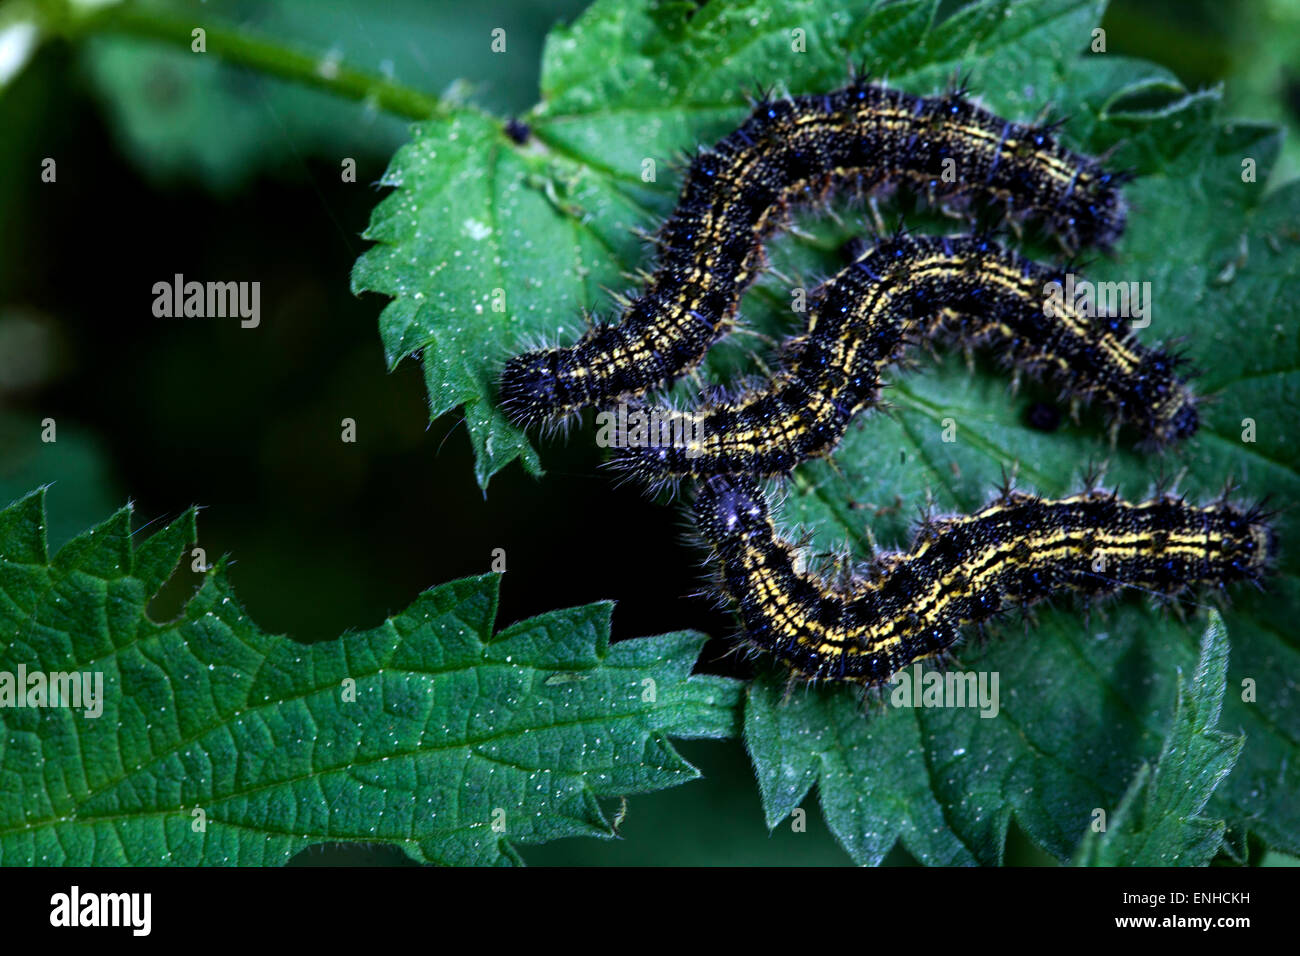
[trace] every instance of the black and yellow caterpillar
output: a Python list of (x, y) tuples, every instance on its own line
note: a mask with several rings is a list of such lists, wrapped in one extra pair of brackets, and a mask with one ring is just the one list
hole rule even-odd
[(991, 349), (1008, 365), (1058, 383), (1071, 398), (1095, 401), (1154, 446), (1191, 436), (1198, 426), (1197, 401), (1178, 374), (1179, 357), (1136, 342), (1125, 317), (1082, 309), (1072, 297), (1049, 291), (1068, 284), (1066, 271), (1031, 262), (982, 235), (950, 237), (899, 236), (854, 249), (850, 265), (812, 292), (805, 331), (785, 344), (777, 370), (765, 384), (682, 411), (636, 400), (699, 365), (710, 346), (731, 330), (740, 297), (765, 264), (763, 242), (788, 223), (791, 207), (822, 200), (836, 187), (863, 194), (903, 184), (945, 201), (981, 198), (1005, 206), (1012, 219), (1037, 219), (1068, 248), (1112, 245), (1124, 228), (1126, 209), (1119, 187), (1125, 178), (1059, 145), (1049, 131), (1002, 120), (956, 93), (929, 99), (856, 82), (837, 92), (762, 102), (742, 126), (691, 162), (676, 210), (657, 235), (658, 262), (641, 295), (627, 303), (621, 323), (596, 325), (574, 346), (528, 352), (507, 362), (500, 383), (501, 405), (517, 423), (529, 425), (617, 402), (673, 431), (640, 428), (641, 442), (617, 431), (615, 464), (648, 481), (701, 479), (694, 506), (696, 528), (717, 561), (722, 592), (739, 607), (745, 645), (770, 654), (799, 679), (876, 685), (915, 661), (944, 656), (965, 626), (1066, 591), (1096, 597), (1130, 586), (1170, 597), (1188, 588), (1259, 580), (1277, 552), (1267, 514), (1223, 500), (1201, 507), (1167, 495), (1136, 504), (1094, 489), (1057, 501), (1008, 490), (975, 514), (926, 521), (908, 551), (889, 553), (836, 580), (806, 570), (774, 524), (758, 479), (786, 474), (804, 460), (830, 454), (855, 415), (877, 403), (882, 372), (917, 342), (938, 340)]
[(1000, 205), (1011, 218), (1038, 220), (1068, 247), (1112, 244), (1124, 229), (1126, 207), (1119, 188), (1124, 175), (1106, 171), (1098, 160), (1064, 149), (1049, 130), (1005, 120), (972, 103), (961, 91), (928, 99), (860, 81), (835, 92), (762, 101), (737, 130), (693, 158), (676, 207), (656, 237), (658, 263), (640, 295), (628, 303), (618, 324), (596, 324), (574, 345), (526, 352), (507, 361), (499, 381), (499, 404), (518, 425), (532, 425), (647, 392), (697, 367), (712, 344), (731, 330), (741, 296), (765, 265), (764, 240), (787, 223), (792, 207), (823, 201), (832, 190), (847, 188), (861, 195), (905, 184), (946, 203), (978, 198)]
[(912, 662), (941, 656), (959, 640), (962, 626), (984, 622), (1008, 608), (1027, 605), (1066, 592), (1098, 597), (1130, 585), (1168, 596), (1194, 586), (1221, 586), (1238, 581), (1258, 581), (1277, 549), (1272, 531), (1262, 511), (1235, 507), (1225, 499), (1199, 507), (1167, 494), (1142, 503), (1127, 503), (1108, 491), (1090, 490), (1057, 501), (1008, 490), (974, 514), (925, 521), (908, 551), (883, 554), (839, 583), (802, 569), (794, 547), (777, 533), (759, 483), (749, 477), (715, 477), (702, 482), (695, 505), (697, 528), (714, 553), (723, 592), (738, 606), (746, 645), (770, 654), (800, 680), (879, 684)]
[(1063, 297), (1049, 309), (1051, 284), (1065, 285), (1066, 273), (1030, 261), (984, 237), (899, 236), (857, 251), (852, 263), (811, 293), (805, 332), (786, 342), (774, 376), (729, 398), (713, 399), (687, 410), (635, 403), (630, 410), (673, 427), (673, 434), (653, 434), (639, 444), (616, 439), (614, 465), (650, 483), (723, 474), (784, 475), (805, 460), (831, 454), (856, 414), (878, 402), (881, 372), (901, 358), (907, 345), (922, 340), (946, 339), (970, 348), (989, 348), (1005, 364), (1055, 382), (1067, 396), (1101, 403), (1117, 423), (1131, 426), (1156, 446), (1187, 437), (1197, 428), (1196, 399), (1175, 373), (1182, 360), (1172, 354), (1138, 344), (1127, 318), (1091, 315)]

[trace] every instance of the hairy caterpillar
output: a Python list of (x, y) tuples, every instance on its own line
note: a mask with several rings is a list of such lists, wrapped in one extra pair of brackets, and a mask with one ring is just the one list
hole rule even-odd
[(1224, 499), (1202, 508), (1168, 495), (1133, 504), (1109, 492), (1091, 490), (1057, 501), (1008, 490), (986, 507), (970, 515), (929, 520), (923, 524), (909, 551), (883, 554), (839, 583), (801, 569), (792, 546), (777, 534), (758, 482), (748, 477), (716, 477), (703, 482), (695, 507), (697, 529), (716, 554), (724, 593), (738, 605), (747, 646), (772, 655), (798, 679), (878, 684), (912, 662), (941, 655), (957, 642), (962, 625), (984, 622), (1009, 607), (1028, 605), (1066, 591), (1097, 597), (1129, 585), (1169, 596), (1195, 585), (1221, 586), (1239, 580), (1258, 581), (1277, 546), (1265, 515), (1257, 509), (1240, 510)]
[(1136, 343), (1127, 319), (1111, 316), (1092, 317), (1067, 298), (1047, 308), (1050, 291), (1067, 283), (1066, 273), (1031, 262), (983, 237), (900, 237), (859, 248), (853, 263), (811, 293), (805, 334), (786, 342), (777, 372), (767, 381), (734, 397), (708, 399), (698, 408), (685, 411), (637, 406), (655, 413), (657, 421), (672, 422), (676, 436), (654, 435), (637, 445), (616, 438), (613, 464), (647, 481), (726, 474), (781, 475), (808, 458), (826, 456), (835, 448), (854, 416), (878, 401), (881, 371), (901, 358), (906, 345), (922, 338), (951, 340), (967, 347), (989, 347), (1005, 364), (1055, 381), (1068, 396), (1101, 402), (1118, 424), (1131, 425), (1148, 441), (1158, 445), (1190, 436), (1197, 428), (1196, 400), (1175, 374), (1181, 359)]
[(740, 127), (690, 163), (677, 206), (656, 237), (658, 264), (640, 297), (626, 304), (620, 324), (596, 324), (573, 346), (530, 351), (507, 361), (499, 381), (500, 405), (517, 424), (530, 425), (631, 396), (668, 383), (698, 365), (711, 345), (731, 329), (741, 295), (765, 264), (763, 240), (788, 222), (791, 207), (823, 200), (833, 188), (848, 186), (860, 194), (903, 184), (921, 188), (933, 199), (958, 200), (980, 197), (1003, 205), (1012, 217), (1038, 219), (1070, 249), (1085, 244), (1110, 245), (1120, 234), (1126, 221), (1120, 174), (1105, 172), (1098, 160), (1066, 150), (1047, 129), (1007, 121), (971, 103), (961, 91), (927, 99), (859, 81), (839, 91), (760, 102)]

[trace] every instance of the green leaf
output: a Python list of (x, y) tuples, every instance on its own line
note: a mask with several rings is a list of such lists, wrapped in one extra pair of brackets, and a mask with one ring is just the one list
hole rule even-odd
[(613, 831), (600, 800), (673, 786), (698, 776), (667, 739), (733, 735), (738, 689), (729, 679), (688, 675), (705, 638), (685, 631), (609, 644), (610, 603), (560, 610), (518, 623), (492, 636), (500, 577), (491, 574), (434, 587), (376, 628), (309, 646), (258, 631), (231, 593), (223, 561), (203, 574), (192, 597), (174, 620), (152, 621), (147, 605), (183, 557), (185, 575), (197, 529), (193, 510), (141, 541), (132, 533), (129, 507), (47, 557), (44, 493), (36, 491), (0, 512), (0, 695), (21, 669), (30, 674), (85, 673), (102, 678), (101, 713), (85, 698), (81, 708), (0, 706), (0, 863), (23, 865), (199, 865), (282, 863), (304, 847), (333, 840), (393, 844), (423, 862), (479, 864), (518, 862), (517, 846), (577, 835), (609, 837)]
[[(718, 139), (746, 114), (742, 90), (771, 82), (797, 93), (837, 88), (853, 60), (912, 93), (932, 94), (961, 71), (991, 110), (1022, 120), (1050, 110), (1070, 118), (1061, 133), (1069, 145), (1136, 169), (1129, 229), (1114, 254), (1079, 267), (1090, 279), (1150, 282), (1154, 313), (1144, 341), (1183, 339), (1207, 397), (1200, 434), (1160, 459), (1108, 443), (1104, 418), (1094, 411), (1048, 435), (1025, 426), (1030, 403), (1055, 397), (1040, 385), (1010, 394), (1005, 373), (983, 360), (972, 374), (956, 356), (891, 380), (892, 412), (867, 416), (852, 428), (831, 463), (810, 463), (795, 472), (782, 519), (808, 527), (818, 550), (847, 544), (857, 557), (910, 541), (910, 518), (927, 500), (943, 511), (966, 512), (985, 504), (1005, 468), (1025, 487), (1054, 496), (1077, 490), (1085, 466), (1101, 463), (1124, 495), (1143, 498), (1158, 475), (1175, 476), (1192, 499), (1210, 498), (1233, 476), (1251, 497), (1291, 503), (1300, 491), (1300, 463), (1291, 419), (1300, 394), (1300, 185), (1267, 186), (1280, 144), (1275, 127), (1220, 118), (1220, 90), (1189, 92), (1166, 69), (1114, 55), (1086, 52), (1105, 3), (1080, 0), (979, 0), (940, 20), (929, 0), (864, 3), (811, 0), (778, 5), (754, 1), (688, 9), (682, 4), (602, 2), (548, 40), (531, 142), (517, 147), (491, 118), (469, 113), (424, 126), (394, 160), (368, 235), (378, 243), (357, 262), (353, 285), (393, 296), (380, 321), (391, 362), (422, 354), (435, 416), (464, 403), (481, 485), (516, 456), (536, 471), (533, 447), (493, 409), (493, 381), (501, 360), (542, 338), (573, 341), (582, 309), (611, 310), (601, 291), (648, 259), (629, 227), (652, 228), (673, 205), (677, 180), (664, 166), (676, 152)], [(744, 728), (771, 827), (817, 785), (828, 823), (858, 863), (877, 863), (898, 840), (923, 863), (1000, 862), (1011, 818), (1042, 848), (1068, 861), (1095, 806), (1115, 806), (1140, 767), (1158, 758), (1179, 672), (1195, 665), (1201, 614), (1193, 604), (1186, 622), (1130, 594), (1086, 618), (1071, 604), (1042, 609), (1031, 626), (997, 625), (986, 644), (960, 647), (960, 667), (1000, 675), (1001, 703), (996, 718), (957, 709), (863, 708), (853, 691), (816, 688), (786, 696), (778, 678), (762, 674), (747, 696)], [(1299, 655), (1291, 620), (1300, 592), (1295, 555), (1285, 550), (1264, 594), (1237, 589), (1225, 613), (1234, 641), (1224, 719), (1248, 737), (1235, 771), (1215, 792), (1209, 812), (1226, 820), (1234, 846), (1249, 832), (1286, 853), (1300, 851)], [(841, 240), (867, 230), (860, 210), (843, 205), (843, 224), (810, 215), (801, 223), (809, 237), (780, 236), (769, 250), (783, 274), (814, 277), (839, 267), (833, 253)], [(741, 307), (748, 325), (783, 337), (793, 332), (786, 281), (768, 275)], [(715, 347), (705, 377), (718, 380), (759, 370), (749, 342)], [(929, 232), (959, 232), (962, 224), (891, 201), (881, 204), (888, 219), (905, 208), (910, 226)], [(1275, 518), (1281, 541), (1290, 540), (1295, 517), (1285, 510)], [(791, 53), (790, 29), (807, 30), (808, 53)], [(1028, 235), (1026, 253), (1042, 259), (1057, 254)], [(643, 160), (656, 160), (657, 181), (642, 183)], [(957, 423), (957, 442), (942, 442), (943, 422)], [(1255, 161), (1257, 181), (1242, 181), (1244, 159)], [(503, 289), (505, 312), (492, 312), (492, 290)], [(1255, 441), (1242, 441), (1245, 418), (1255, 422)]]
[(1075, 856), (1075, 864), (1097, 866), (1206, 866), (1223, 845), (1225, 822), (1202, 815), (1215, 789), (1232, 770), (1245, 742), (1244, 736), (1227, 734), (1218, 729), (1225, 690), (1229, 652), (1227, 635), (1220, 615), (1212, 610), (1201, 645), (1200, 658), (1191, 681), (1180, 678), (1172, 722), (1154, 770), (1144, 763), (1102, 832), (1089, 828)]

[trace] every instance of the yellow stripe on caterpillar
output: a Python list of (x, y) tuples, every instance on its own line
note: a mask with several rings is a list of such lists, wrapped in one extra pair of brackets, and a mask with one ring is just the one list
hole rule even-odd
[(747, 646), (775, 656), (797, 679), (879, 684), (910, 663), (945, 653), (958, 641), (963, 626), (984, 622), (1010, 607), (1029, 605), (1064, 591), (1098, 597), (1128, 586), (1169, 596), (1193, 586), (1220, 586), (1260, 578), (1276, 553), (1276, 541), (1266, 516), (1257, 509), (1241, 509), (1224, 500), (1200, 507), (1169, 495), (1133, 504), (1109, 492), (1093, 490), (1055, 501), (1010, 491), (977, 513), (926, 522), (908, 552), (884, 554), (856, 572), (847, 583), (832, 583), (796, 565), (793, 547), (778, 534), (758, 483), (749, 477), (716, 477), (703, 482), (695, 506), (696, 526), (718, 563), (722, 590), (738, 607)]
[(863, 194), (902, 183), (946, 203), (977, 198), (1001, 205), (1013, 217), (1039, 220), (1070, 249), (1086, 244), (1110, 246), (1123, 230), (1127, 210), (1119, 188), (1124, 176), (1105, 171), (1097, 160), (1063, 148), (1049, 131), (1007, 121), (973, 104), (959, 92), (927, 99), (863, 82), (830, 93), (793, 97), (761, 103), (737, 130), (693, 159), (675, 209), (655, 238), (660, 260), (641, 294), (627, 304), (619, 324), (598, 324), (572, 346), (531, 351), (507, 361), (500, 380), (500, 404), (516, 423), (530, 425), (637, 395), (670, 382), (697, 366), (713, 343), (731, 331), (740, 297), (765, 264), (764, 241), (788, 222), (792, 207), (822, 201), (836, 188)]

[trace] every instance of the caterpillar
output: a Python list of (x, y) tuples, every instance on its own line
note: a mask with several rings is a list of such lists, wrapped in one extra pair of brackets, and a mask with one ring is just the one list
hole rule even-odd
[(712, 398), (685, 412), (634, 402), (629, 418), (672, 424), (673, 435), (652, 433), (636, 444), (616, 435), (612, 464), (648, 482), (722, 474), (783, 475), (808, 458), (829, 456), (855, 415), (878, 402), (881, 371), (901, 358), (906, 346), (923, 338), (993, 349), (1005, 364), (1056, 381), (1067, 395), (1104, 404), (1117, 424), (1133, 426), (1150, 444), (1161, 445), (1190, 436), (1199, 423), (1194, 396), (1176, 374), (1183, 359), (1136, 343), (1128, 320), (1113, 316), (1094, 317), (1067, 296), (1051, 307), (1052, 290), (1066, 287), (1067, 273), (1032, 262), (984, 237), (898, 237), (856, 248), (853, 263), (811, 293), (805, 333), (787, 342), (776, 373), (767, 381), (732, 398)]
[(843, 581), (831, 581), (801, 568), (792, 545), (778, 536), (758, 481), (746, 476), (719, 476), (702, 483), (694, 506), (697, 529), (718, 560), (723, 593), (739, 607), (745, 645), (771, 655), (797, 679), (878, 685), (912, 662), (944, 655), (958, 640), (962, 626), (983, 623), (1009, 607), (1029, 605), (1065, 591), (1098, 597), (1128, 585), (1171, 596), (1195, 585), (1223, 586), (1236, 581), (1259, 581), (1277, 547), (1267, 516), (1257, 508), (1242, 510), (1223, 499), (1203, 508), (1166, 494), (1135, 504), (1107, 491), (1090, 490), (1056, 501), (1009, 489), (974, 514), (925, 521), (908, 551), (882, 554)]
[(1005, 120), (971, 102), (963, 89), (928, 99), (856, 80), (840, 91), (761, 101), (739, 128), (690, 162), (676, 207), (654, 239), (659, 261), (640, 296), (626, 304), (619, 324), (597, 323), (572, 346), (529, 351), (507, 360), (499, 380), (499, 405), (514, 422), (524, 427), (564, 418), (587, 407), (605, 405), (668, 383), (698, 366), (711, 345), (731, 330), (741, 295), (765, 265), (764, 240), (788, 222), (792, 207), (824, 200), (834, 188), (849, 187), (860, 196), (902, 184), (921, 188), (931, 199), (957, 202), (979, 197), (1003, 205), (1012, 218), (1040, 220), (1068, 249), (1085, 245), (1111, 246), (1125, 227), (1126, 206), (1119, 188), (1128, 175), (1105, 171), (1100, 161), (1065, 149), (1050, 130)]

